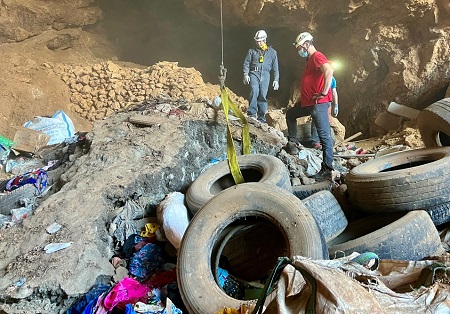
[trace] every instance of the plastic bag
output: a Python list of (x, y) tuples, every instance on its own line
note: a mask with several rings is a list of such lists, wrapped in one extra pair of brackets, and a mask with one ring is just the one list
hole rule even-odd
[(164, 200), (157, 206), (157, 215), (158, 221), (163, 228), (166, 237), (173, 246), (178, 250), (180, 247), (182, 238), (187, 227), (189, 223), (187, 208), (184, 204), (184, 194), (177, 192), (173, 192), (168, 194)]
[(53, 253), (69, 247), (70, 247), (73, 242), (67, 242), (65, 243), (50, 243), (48, 244), (44, 247), (45, 253)]
[(35, 130), (40, 131), (50, 136), (50, 141), (46, 144), (49, 145), (58, 144), (64, 142), (66, 138), (70, 138), (75, 134), (75, 129), (72, 121), (62, 110), (58, 110), (51, 118), (43, 117), (36, 117), (31, 121), (25, 122), (24, 127)]
[(32, 208), (28, 207), (22, 207), (14, 209), (11, 210), (12, 218), (12, 223), (13, 221), (16, 225), (17, 224), (23, 221), (23, 219), (27, 218), (32, 212)]
[(313, 175), (319, 172), (321, 168), (321, 159), (313, 154), (309, 150), (303, 149), (304, 150), (300, 150), (298, 154), (298, 158), (302, 160), (306, 160), (308, 164), (306, 171), (308, 175)]
[(5, 161), (7, 158), (10, 152), (10, 150), (12, 146), (14, 143), (10, 140), (0, 135), (0, 161)]

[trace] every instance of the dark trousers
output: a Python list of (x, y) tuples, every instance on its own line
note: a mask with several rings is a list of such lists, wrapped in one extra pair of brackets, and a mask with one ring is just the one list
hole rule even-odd
[(297, 140), (297, 118), (312, 115), (312, 121), (315, 125), (323, 151), (323, 163), (328, 169), (333, 169), (333, 146), (331, 136), (331, 128), (328, 115), (328, 107), (330, 106), (330, 102), (328, 102), (306, 107), (302, 107), (298, 103), (286, 111), (286, 120), (288, 128), (288, 137), (289, 141), (296, 142)]

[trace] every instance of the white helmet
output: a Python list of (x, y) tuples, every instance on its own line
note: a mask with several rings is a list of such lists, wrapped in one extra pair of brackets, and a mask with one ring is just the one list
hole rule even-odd
[(257, 41), (265, 41), (267, 38), (267, 34), (264, 30), (260, 30), (258, 31), (257, 31), (254, 37), (254, 40)]
[(303, 32), (298, 35), (293, 45), (297, 48), (302, 45), (307, 41), (312, 41), (313, 39), (312, 35), (308, 32)]

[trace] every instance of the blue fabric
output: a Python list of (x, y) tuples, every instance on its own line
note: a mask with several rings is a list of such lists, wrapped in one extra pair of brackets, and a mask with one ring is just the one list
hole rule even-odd
[[(104, 292), (111, 288), (110, 287), (105, 285), (99, 284), (97, 284), (87, 293), (74, 305), (66, 311), (66, 314), (91, 314), (92, 312), (93, 307), (96, 304), (98, 297)], [(93, 303), (92, 305), (90, 304)]]
[(296, 142), (297, 140), (297, 118), (311, 115), (314, 123), (317, 129), (319, 138), (323, 148), (323, 163), (328, 169), (333, 169), (332, 162), (333, 164), (333, 148), (331, 136), (331, 128), (328, 115), (328, 107), (332, 104), (329, 102), (306, 107), (302, 107), (298, 103), (286, 111), (286, 121), (288, 128), (288, 137), (289, 141)]
[(133, 309), (133, 305), (131, 304), (127, 304), (125, 308), (125, 314), (136, 314), (135, 310)]
[(223, 287), (228, 276), (228, 271), (219, 267), (218, 266), (217, 271), (218, 283), (219, 287), (223, 288)]
[(336, 80), (333, 76), (332, 79), (331, 83), (330, 88), (333, 89), (337, 88), (336, 81)]
[(164, 263), (164, 259), (162, 257), (162, 252), (161, 248), (157, 245), (152, 243), (148, 243), (132, 256), (130, 260), (129, 268), (129, 273), (142, 279), (146, 278), (156, 271), (160, 269)]

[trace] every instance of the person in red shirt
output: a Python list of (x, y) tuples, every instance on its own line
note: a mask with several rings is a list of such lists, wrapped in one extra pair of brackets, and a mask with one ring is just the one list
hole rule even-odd
[(333, 70), (325, 55), (315, 49), (313, 42), (313, 38), (311, 34), (306, 31), (298, 35), (294, 44), (300, 56), (307, 58), (306, 66), (301, 79), (300, 88), (300, 102), (298, 102), (286, 112), (286, 120), (288, 128), (288, 143), (284, 149), (289, 153), (294, 154), (298, 153), (296, 133), (297, 133), (297, 126), (296, 119), (300, 117), (311, 115), (318, 132), (320, 142), (323, 148), (323, 160), (320, 171), (312, 177), (318, 180), (331, 179), (331, 172), (333, 169), (333, 148), (331, 136), (331, 129), (328, 114), (328, 109), (332, 101), (332, 95), (330, 87), (333, 74)]

